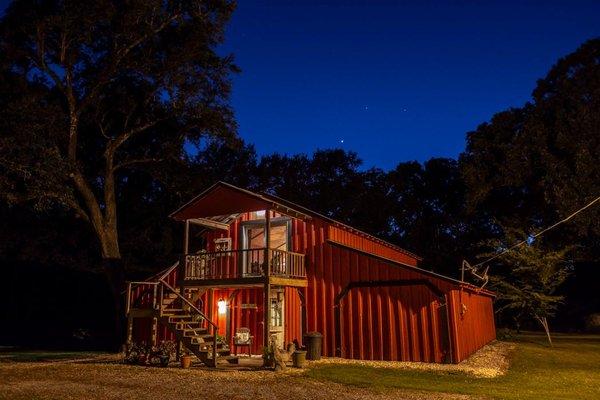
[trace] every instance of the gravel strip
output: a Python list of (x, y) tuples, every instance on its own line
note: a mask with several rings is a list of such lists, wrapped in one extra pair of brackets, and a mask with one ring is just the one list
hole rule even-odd
[(415, 362), (383, 361), (354, 360), (338, 358), (323, 358), (318, 361), (311, 362), (311, 366), (331, 364), (346, 364), (367, 366), (377, 368), (436, 371), (453, 373), (458, 372), (469, 374), (476, 377), (491, 378), (497, 377), (505, 374), (508, 369), (509, 365), (510, 356), (515, 347), (514, 343), (495, 341), (485, 346), (470, 357), (458, 364), (444, 364)]

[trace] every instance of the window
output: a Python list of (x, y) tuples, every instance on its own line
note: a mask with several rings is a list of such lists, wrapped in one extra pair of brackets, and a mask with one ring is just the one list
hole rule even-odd
[(271, 298), (271, 327), (283, 327), (283, 302), (275, 298)]
[[(264, 230), (264, 223), (250, 222), (242, 223), (243, 229), (243, 238), (242, 249), (253, 249), (266, 247)], [(289, 236), (289, 219), (280, 219), (278, 220), (272, 220), (270, 232), (270, 247), (273, 249), (284, 250), (288, 250)]]
[[(266, 247), (265, 229), (264, 220), (251, 220), (242, 222), (240, 235), (241, 241), (239, 248), (243, 250), (248, 250), (257, 249), (254, 251), (244, 251), (241, 255), (242, 259), (243, 273), (246, 275), (260, 275), (264, 272), (265, 262), (263, 249)], [(270, 248), (285, 251), (289, 249), (291, 226), (291, 219), (281, 217), (271, 220), (270, 239)]]

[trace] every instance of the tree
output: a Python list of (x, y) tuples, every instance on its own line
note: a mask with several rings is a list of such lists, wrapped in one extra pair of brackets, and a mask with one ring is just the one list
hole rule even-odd
[(317, 150), (310, 156), (303, 154), (291, 156), (276, 154), (263, 157), (257, 167), (257, 189), (270, 192), (274, 194), (299, 203), (304, 206), (347, 223), (353, 213), (349, 205), (359, 193), (352, 185), (361, 178), (358, 169), (362, 162), (355, 153), (337, 149)]
[(0, 24), (0, 60), (2, 92), (9, 95), (2, 100), (0, 156), (1, 188), (9, 202), (28, 201), (41, 208), (57, 203), (71, 210), (93, 229), (112, 289), (118, 316), (123, 281), (118, 231), (118, 189), (127, 179), (127, 172), (150, 163), (182, 160), (184, 141), (196, 142), (207, 136), (231, 137), (235, 135), (235, 124), (227, 100), (230, 90), (230, 74), (236, 70), (231, 56), (220, 56), (215, 49), (223, 40), (224, 27), (234, 9), (233, 3), (227, 0), (203, 1), (165, 1), (151, 0), (123, 2), (99, 1), (13, 1)]
[[(504, 228), (524, 229), (540, 230), (562, 219), (600, 195), (600, 59), (600, 38), (584, 42), (576, 51), (558, 60), (543, 79), (539, 80), (532, 94), (532, 100), (523, 106), (498, 113), (487, 123), (481, 125), (474, 131), (467, 134), (467, 148), (460, 158), (460, 166), (466, 187), (467, 218), (475, 223), (472, 228), (486, 238), (502, 239)], [(576, 245), (573, 252), (574, 272), (563, 289), (570, 310), (579, 311), (564, 313), (557, 322), (565, 322), (565, 327), (583, 323), (585, 315), (597, 311), (598, 301), (589, 295), (594, 289), (593, 284), (600, 276), (598, 260), (600, 253), (600, 207), (595, 206), (578, 215), (568, 223), (544, 235), (545, 243), (555, 249)]]
[(391, 223), (389, 237), (394, 241), (424, 257), (420, 266), (450, 275), (457, 275), (471, 232), (469, 224), (465, 217), (465, 189), (458, 165), (454, 159), (434, 158), (422, 164), (415, 162), (400, 163), (396, 168), (387, 174), (387, 189)]
[[(490, 122), (481, 125), (467, 136), (467, 149), (461, 156), (461, 167), (468, 190), (468, 202), (473, 213), (488, 217), (488, 221), (494, 219), (504, 226), (520, 227), (525, 226), (542, 227), (565, 217), (600, 194), (600, 100), (600, 39), (594, 39), (585, 43), (573, 53), (559, 60), (543, 79), (539, 80), (533, 94), (533, 100), (525, 106), (496, 114)], [(563, 228), (560, 236), (554, 238), (557, 244), (577, 243), (581, 245), (577, 252), (579, 257), (596, 258), (600, 253), (600, 208), (596, 207)]]
[[(527, 243), (507, 252), (501, 254), (490, 267), (491, 285), (498, 292), (499, 313), (510, 313), (517, 322), (522, 318), (532, 318), (539, 322), (545, 331), (550, 345), (552, 345), (548, 318), (554, 316), (564, 297), (556, 293), (572, 271), (572, 261), (566, 256), (573, 248), (564, 248), (557, 250), (549, 251), (543, 248), (542, 244), (533, 242), (530, 239)], [(504, 240), (491, 242), (491, 246), (496, 252), (484, 254), (480, 257), (486, 258), (505, 250), (515, 243), (526, 239), (527, 235), (520, 231), (509, 230)]]

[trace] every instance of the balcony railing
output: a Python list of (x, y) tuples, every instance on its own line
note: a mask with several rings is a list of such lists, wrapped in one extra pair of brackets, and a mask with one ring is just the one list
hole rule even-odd
[(275, 249), (258, 248), (252, 249), (235, 250), (189, 254), (184, 257), (184, 280), (223, 279), (233, 279), (265, 276), (265, 268), (268, 264), (270, 271), (270, 275), (278, 277), (297, 278), (306, 278), (306, 271), (304, 254)]

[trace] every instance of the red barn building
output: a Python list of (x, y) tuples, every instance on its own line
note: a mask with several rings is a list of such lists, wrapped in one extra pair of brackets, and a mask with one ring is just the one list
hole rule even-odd
[(292, 341), (302, 342), (304, 333), (315, 331), (323, 333), (323, 355), (357, 359), (458, 363), (495, 338), (492, 293), (462, 282), (418, 268), (419, 257), (396, 246), (300, 206), (271, 195), (254, 193), (225, 183), (217, 183), (170, 215), (185, 225), (184, 254), (179, 262), (145, 282), (129, 282), (127, 295), (128, 341), (157, 342), (164, 339), (176, 339), (207, 364), (216, 365), (217, 355), (229, 352), (222, 343), (232, 346), (235, 333), (246, 327), (254, 338), (250, 350), (254, 354), (261, 354), (270, 337), (275, 337), (280, 348)]

